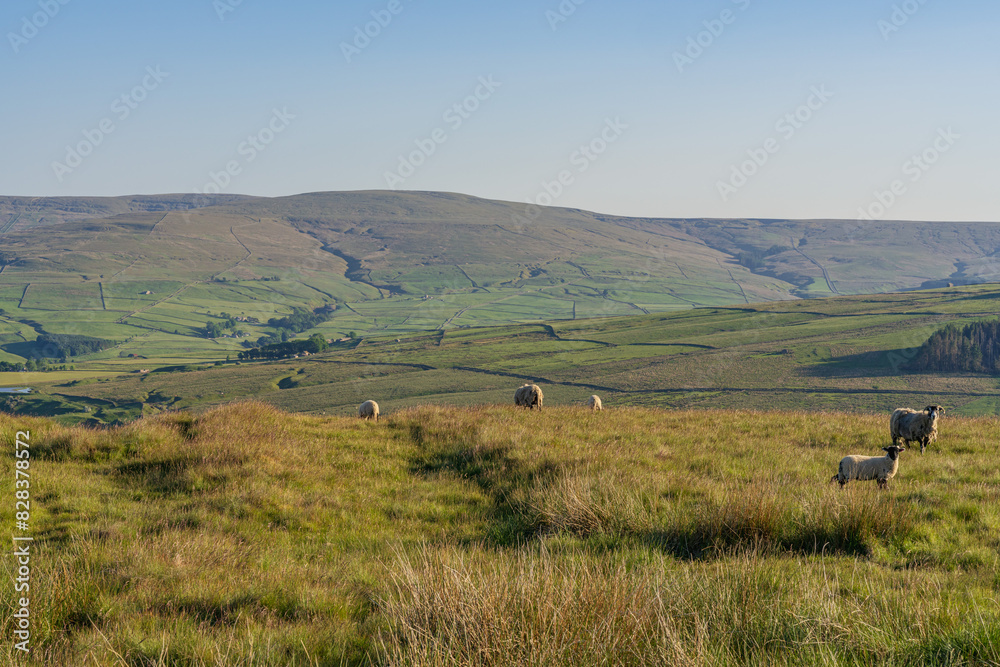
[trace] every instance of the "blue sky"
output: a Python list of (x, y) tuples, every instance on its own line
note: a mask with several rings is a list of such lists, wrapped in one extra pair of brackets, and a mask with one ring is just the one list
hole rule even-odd
[(963, 0), (713, 1), (588, 0), (490, 1), (368, 0), (348, 3), (193, 0), (112, 2), (108, 0), (7, 0), (0, 9), (0, 82), (5, 94), (0, 193), (10, 195), (109, 195), (212, 191), (274, 196), (314, 191), (371, 189), (438, 190), (630, 215), (673, 217), (853, 218), (1000, 221), (996, 160), (1000, 152), (1000, 45), (1000, 5)]

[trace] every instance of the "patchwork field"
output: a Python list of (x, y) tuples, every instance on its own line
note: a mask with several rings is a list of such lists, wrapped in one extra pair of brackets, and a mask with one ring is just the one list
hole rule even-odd
[[(676, 313), (491, 327), (463, 328), (384, 336), (365, 336), (337, 343), (320, 355), (274, 362), (236, 362), (239, 340), (170, 335), (150, 329), (106, 351), (75, 360), (73, 372), (50, 374), (0, 373), (0, 386), (32, 385), (35, 395), (7, 400), (8, 410), (54, 416), (64, 423), (110, 423), (170, 409), (202, 410), (240, 398), (255, 398), (289, 411), (323, 415), (351, 415), (362, 401), (373, 398), (388, 412), (423, 404), (469, 405), (512, 402), (513, 390), (525, 381), (536, 382), (545, 392), (547, 405), (581, 405), (592, 392), (601, 395), (606, 405), (699, 408), (826, 410), (884, 414), (901, 405), (945, 404), (949, 415), (998, 415), (1000, 387), (996, 378), (987, 374), (911, 372), (906, 366), (929, 335), (949, 323), (996, 317), (1000, 309), (1000, 290), (991, 284), (896, 294), (789, 301), (740, 307), (690, 309)], [(313, 330), (336, 337), (339, 316)], [(177, 327), (198, 327), (197, 321), (177, 318)]]
[[(568, 209), (543, 209), (530, 221), (523, 218), (523, 206), (445, 193), (313, 193), (276, 199), (186, 196), (56, 199), (0, 198), (0, 213), (15, 221), (0, 230), (0, 307), (11, 320), (35, 323), (51, 333), (101, 335), (101, 325), (109, 324), (102, 336), (119, 341), (148, 330), (188, 339), (220, 312), (266, 320), (297, 308), (338, 307), (337, 316), (323, 329), (332, 339), (349, 333), (399, 335), (415, 331), (506, 325), (522, 322), (636, 315), (810, 297), (894, 291), (954, 284), (984, 283), (997, 277), (994, 255), (1000, 248), (1000, 224), (746, 220), (687, 220), (622, 218)], [(255, 338), (273, 332), (256, 325), (249, 329)], [(214, 348), (189, 345), (208, 359)]]
[[(41, 200), (0, 199), (0, 208), (20, 217), (0, 237), (0, 361), (18, 363), (39, 352), (34, 342), (42, 333), (90, 336), (112, 341), (104, 351), (67, 359), (68, 375), (0, 373), (0, 386), (32, 385), (34, 395), (3, 400), (0, 409), (53, 416), (66, 423), (110, 424), (169, 409), (202, 410), (237, 396), (252, 396), (288, 410), (316, 414), (350, 414), (363, 399), (376, 398), (389, 411), (423, 403), (473, 404), (508, 401), (514, 386), (528, 380), (541, 384), (554, 404), (577, 404), (596, 391), (612, 405), (824, 410), (882, 412), (900, 404), (943, 403), (956, 414), (995, 414), (998, 383), (989, 376), (910, 374), (905, 364), (930, 333), (952, 321), (993, 316), (1000, 311), (997, 289), (989, 282), (1000, 241), (1000, 225), (821, 221), (635, 219), (547, 208), (525, 223), (522, 206), (444, 193), (314, 193), (284, 198)], [(354, 336), (318, 358), (236, 365), (238, 354), (261, 337), (317, 335), (335, 341)], [(282, 331), (267, 322), (302, 310), (332, 309), (331, 317), (307, 331)], [(220, 337), (206, 337), (232, 317), (241, 321)], [(865, 295), (880, 290), (908, 290), (885, 295)]]
[[(279, 199), (167, 197), (0, 201), (0, 362), (24, 362), (45, 333), (108, 339), (107, 350), (56, 361), (58, 371), (0, 373), (0, 387), (31, 387), (32, 394), (0, 394), (0, 457), (13, 469), (17, 431), (30, 431), (33, 657), (38, 664), (207, 665), (1000, 665), (1000, 456), (1000, 385), (992, 374), (916, 372), (906, 366), (929, 335), (950, 323), (997, 318), (1000, 300), (994, 256), (1000, 247), (1000, 225), (633, 219), (556, 208), (519, 220), (523, 206), (442, 193), (316, 193)], [(829, 484), (842, 455), (882, 453), (891, 408), (945, 405), (939, 438), (924, 455), (908, 450), (886, 492), (871, 483)], [(334, 342), (323, 353), (280, 361), (239, 363), (237, 355), (259, 337), (318, 335)], [(314, 309), (331, 317), (306, 331), (280, 330), (267, 320)], [(542, 412), (512, 408), (512, 392), (525, 381), (539, 384), (546, 393)], [(14, 591), (0, 586), (1, 632), (12, 637)], [(366, 398), (379, 401), (384, 418), (373, 424), (353, 416)], [(0, 522), (14, 526), (14, 503), (0, 504)], [(607, 409), (593, 414), (582, 405), (596, 392)], [(0, 478), (0, 494), (15, 494), (13, 475)]]

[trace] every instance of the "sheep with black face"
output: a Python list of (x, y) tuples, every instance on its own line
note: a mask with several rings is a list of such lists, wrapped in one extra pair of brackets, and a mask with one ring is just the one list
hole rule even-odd
[(361, 419), (378, 421), (380, 412), (379, 405), (373, 400), (367, 400), (358, 407), (358, 414)]
[(919, 411), (906, 408), (896, 409), (892, 414), (890, 420), (890, 434), (894, 445), (898, 444), (901, 439), (906, 446), (913, 442), (920, 442), (922, 455), (927, 446), (936, 439), (938, 433), (937, 424), (939, 416), (944, 414), (945, 410), (941, 405), (930, 405)]
[(899, 453), (905, 451), (905, 447), (893, 446), (883, 448), (887, 455), (878, 457), (858, 455), (845, 456), (839, 463), (838, 473), (831, 478), (830, 482), (838, 481), (842, 488), (851, 480), (876, 480), (880, 488), (886, 488), (889, 480), (894, 477), (898, 470)]
[(515, 405), (525, 407), (532, 409), (537, 406), (540, 411), (542, 410), (543, 398), (543, 394), (541, 388), (534, 384), (525, 384), (516, 390), (515, 395)]

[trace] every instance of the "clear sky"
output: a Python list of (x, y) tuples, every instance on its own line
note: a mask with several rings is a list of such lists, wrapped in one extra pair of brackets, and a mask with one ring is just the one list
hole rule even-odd
[(984, 0), (713, 0), (702, 2), (659, 0), (368, 0), (349, 2), (238, 0), (7, 0), (0, 7), (3, 160), (0, 164), (0, 194), (41, 196), (149, 194), (204, 191), (274, 196), (316, 191), (372, 189), (437, 190), (630, 215), (668, 217), (858, 218), (1000, 221), (997, 175), (1000, 152), (1000, 3)]

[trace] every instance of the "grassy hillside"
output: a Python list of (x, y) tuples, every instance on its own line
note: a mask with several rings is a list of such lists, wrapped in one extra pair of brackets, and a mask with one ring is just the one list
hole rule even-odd
[[(182, 195), (104, 199), (0, 199), (15, 214), (47, 210), (44, 229), (21, 222), (0, 229), (0, 362), (17, 365), (45, 350), (44, 335), (85, 336), (111, 342), (100, 352), (51, 361), (64, 372), (0, 373), (0, 387), (31, 386), (32, 397), (0, 397), (0, 410), (57, 416), (65, 422), (112, 423), (171, 408), (203, 409), (239, 397), (258, 397), (286, 410), (347, 415), (360, 401), (374, 396), (391, 410), (426, 402), (461, 404), (506, 401), (515, 382), (537, 380), (557, 403), (575, 403), (596, 390), (613, 404), (883, 411), (897, 404), (943, 403), (963, 414), (996, 414), (1000, 409), (990, 376), (945, 374), (911, 376), (903, 371), (912, 349), (949, 321), (988, 316), (1000, 310), (1000, 300), (991, 285), (964, 285), (990, 279), (1000, 238), (1000, 225), (620, 218), (569, 209), (539, 209), (445, 193), (352, 192), (276, 198), (204, 198)], [(228, 365), (256, 339), (283, 334), (268, 321), (319, 308), (333, 316), (298, 336), (357, 337), (319, 358), (264, 365)], [(797, 296), (908, 289), (948, 279), (960, 285), (927, 292), (798, 300)]]
[[(964, 373), (915, 373), (905, 367), (931, 333), (951, 323), (995, 318), (1000, 309), (1000, 290), (992, 284), (897, 294), (789, 301), (743, 307), (694, 309), (678, 313), (427, 332), (393, 337), (367, 337), (338, 343), (320, 355), (278, 362), (225, 363), (224, 348), (208, 364), (123, 358), (127, 354), (143, 355), (144, 343), (136, 340), (92, 357), (72, 371), (40, 374), (0, 373), (0, 386), (33, 385), (36, 394), (0, 399), (0, 404), (24, 413), (55, 415), (63, 422), (126, 420), (168, 409), (204, 409), (242, 398), (257, 398), (285, 410), (321, 415), (352, 415), (360, 402), (373, 397), (388, 412), (423, 404), (468, 405), (511, 402), (514, 389), (527, 380), (542, 385), (548, 405), (580, 405), (595, 392), (610, 406), (822, 410), (888, 414), (894, 407), (943, 403), (953, 415), (1000, 414), (1000, 393), (995, 375)], [(317, 330), (332, 334), (330, 322)]]
[[(665, 665), (980, 665), (1000, 662), (999, 503), (1000, 461), (992, 444), (1000, 433), (996, 418), (948, 418), (935, 447), (923, 456), (906, 451), (888, 492), (860, 482), (841, 490), (827, 482), (844, 453), (875, 453), (886, 441), (884, 419), (839, 413), (610, 409), (600, 414), (566, 406), (533, 413), (495, 405), (468, 409), (429, 406), (398, 412), (377, 424), (346, 418), (283, 414), (261, 403), (242, 403), (200, 414), (170, 413), (111, 430), (68, 429), (46, 420), (0, 416), (0, 440), (12, 444), (15, 431), (31, 430), (32, 646), (38, 664), (417, 665)], [(0, 586), (5, 636), (12, 637), (13, 588)], [(13, 501), (0, 507), (0, 521), (13, 527)], [(4, 475), (2, 493), (12, 498), (12, 475)], [(9, 583), (14, 560), (3, 559)], [(13, 468), (13, 446), (2, 457)]]
[(97, 218), (105, 218), (142, 212), (164, 212), (178, 210), (187, 210), (228, 203), (252, 198), (239, 195), (198, 195), (177, 194), (167, 195), (115, 197), (22, 197), (0, 196), (0, 239), (5, 233), (37, 229), (66, 222)]
[(352, 332), (371, 335), (557, 320), (636, 315), (817, 296), (886, 292), (934, 285), (980, 283), (996, 278), (995, 254), (1000, 248), (1000, 224), (810, 221), (637, 219), (555, 208), (541, 209), (447, 193), (350, 192), (309, 194), (283, 198), (201, 197), (191, 195), (115, 198), (0, 199), (0, 362), (20, 357), (16, 345), (34, 340), (40, 329), (57, 334), (88, 335), (140, 344), (144, 356), (166, 360), (204, 360), (241, 350), (239, 339), (203, 339), (201, 329), (224, 313), (259, 320), (242, 328), (253, 339), (275, 332), (265, 322), (299, 308), (337, 307), (327, 331), (333, 338)]

